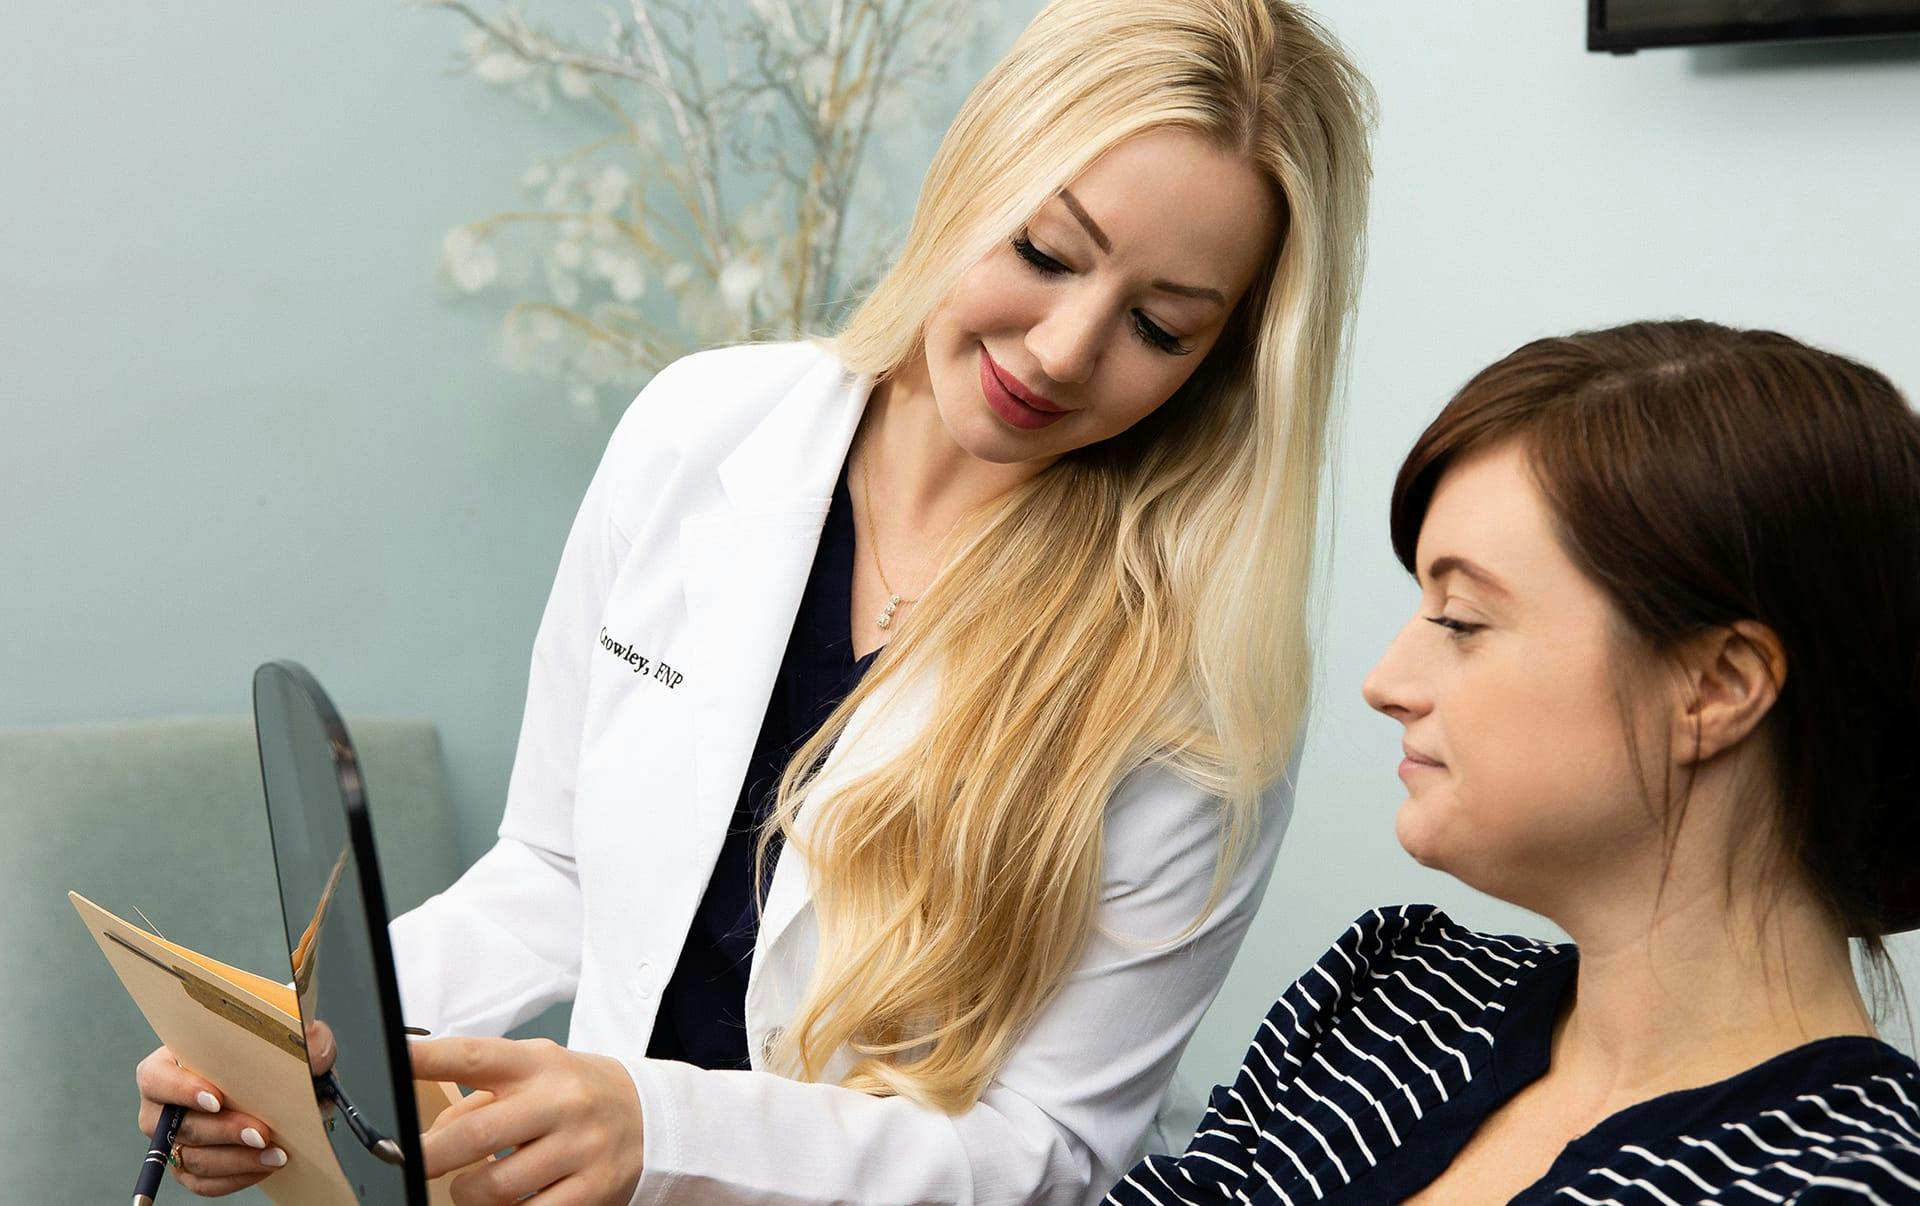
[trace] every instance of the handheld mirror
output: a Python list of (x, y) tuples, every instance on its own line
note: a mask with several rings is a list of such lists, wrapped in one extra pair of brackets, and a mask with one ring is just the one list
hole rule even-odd
[(334, 1153), (360, 1202), (427, 1206), (417, 1109), (387, 927), (388, 920), (360, 765), (342, 719), (312, 675), (296, 663), (281, 661), (261, 665), (254, 675), (254, 707), (260, 761), (294, 986), (302, 1025), (311, 1049), (324, 1050), (323, 1026), (338, 1053), (329, 1072), (313, 1081)]

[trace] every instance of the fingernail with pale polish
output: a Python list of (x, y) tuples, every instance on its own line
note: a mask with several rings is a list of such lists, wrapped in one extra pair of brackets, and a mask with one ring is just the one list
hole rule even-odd
[(221, 1111), (221, 1103), (213, 1094), (206, 1092), (199, 1092), (196, 1099), (199, 1106), (204, 1112), (217, 1113)]
[(249, 1127), (242, 1130), (240, 1137), (245, 1144), (256, 1149), (263, 1149), (266, 1145), (265, 1140), (255, 1128)]
[(278, 1168), (285, 1165), (287, 1161), (287, 1155), (283, 1150), (276, 1147), (262, 1152), (259, 1158), (261, 1163), (268, 1167)]

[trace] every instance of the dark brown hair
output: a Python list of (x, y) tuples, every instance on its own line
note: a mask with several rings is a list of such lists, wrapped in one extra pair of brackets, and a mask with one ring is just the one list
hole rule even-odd
[(1439, 479), (1464, 454), (1519, 438), (1569, 557), (1606, 592), (1627, 626), (1659, 654), (1692, 637), (1745, 619), (1773, 631), (1786, 652), (1787, 676), (1762, 730), (1776, 770), (1773, 833), (1838, 917), (1878, 955), (1883, 935), (1920, 925), (1920, 629), (1920, 420), (1885, 375), (1776, 333), (1679, 320), (1640, 323), (1531, 342), (1474, 376), (1424, 432), (1400, 469), (1393, 495), (1390, 527), (1396, 556), (1411, 573), (1420, 528)]

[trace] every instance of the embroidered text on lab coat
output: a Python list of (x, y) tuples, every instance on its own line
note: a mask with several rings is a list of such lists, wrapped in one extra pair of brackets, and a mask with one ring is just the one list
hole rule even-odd
[(631, 667), (634, 674), (646, 675), (672, 689), (677, 687), (685, 676), (664, 662), (656, 662), (637, 652), (632, 646), (613, 639), (603, 626), (599, 635), (600, 646)]

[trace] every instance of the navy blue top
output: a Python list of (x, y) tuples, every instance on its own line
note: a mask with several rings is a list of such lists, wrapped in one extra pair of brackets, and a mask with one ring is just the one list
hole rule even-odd
[[(1234, 1083), (1215, 1088), (1198, 1131), (1184, 1154), (1148, 1157), (1112, 1189), (1107, 1202), (1126, 1205), (1324, 1203), (1354, 1206), (1401, 1202), (1445, 1171), (1488, 1115), (1548, 1068), (1553, 1029), (1576, 974), (1575, 947), (1478, 933), (1460, 927), (1432, 905), (1379, 909), (1363, 917), (1272, 1007)], [(1865, 1037), (1837, 1037), (1807, 1043), (1715, 1084), (1666, 1094), (1619, 1111), (1567, 1145), (1544, 1174), (1510, 1201), (1516, 1206), (1599, 1204), (1670, 1206), (1681, 1203), (1920, 1203), (1920, 1065), (1884, 1043)]]
[[(750, 1065), (744, 1023), (745, 991), (759, 925), (758, 903), (751, 882), (757, 833), (774, 804), (778, 781), (789, 759), (857, 685), (879, 651), (854, 659), (850, 626), (851, 588), (855, 548), (851, 503), (843, 464), (790, 637), (723, 846), (662, 999), (647, 1051), (648, 1057), (677, 1060), (710, 1069), (745, 1069)], [(777, 833), (766, 865), (769, 876), (779, 849)]]

